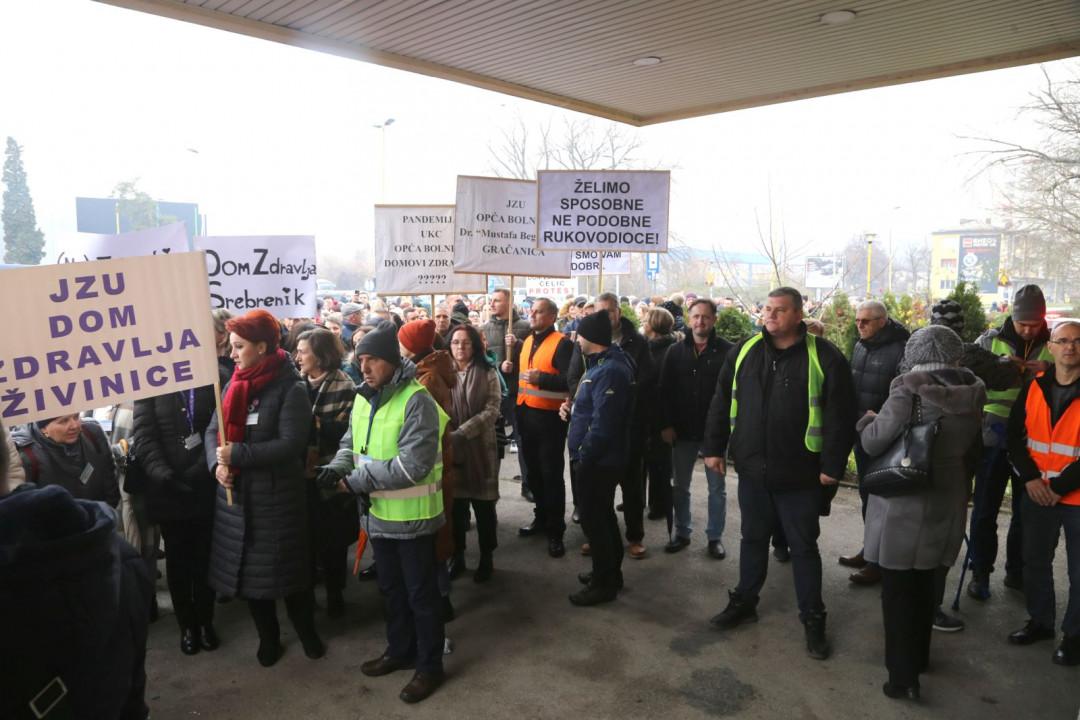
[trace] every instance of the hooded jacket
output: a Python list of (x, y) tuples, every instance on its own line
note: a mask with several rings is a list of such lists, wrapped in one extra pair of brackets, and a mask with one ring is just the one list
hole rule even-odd
[[(367, 462), (359, 469), (354, 469), (352, 427), (343, 436), (336, 456), (328, 466), (346, 478), (347, 485), (353, 494), (368, 495), (375, 490), (395, 490), (413, 487), (416, 479), (425, 478), (433, 469), (440, 451), (438, 407), (429, 392), (415, 392), (406, 403), (404, 421), (398, 440), (398, 456), (388, 460)], [(445, 521), (445, 512), (433, 518), (417, 521), (389, 521), (367, 514), (360, 520), (372, 538), (409, 539), (436, 533)], [(357, 390), (375, 409), (387, 401), (406, 384), (416, 377), (416, 367), (410, 360), (404, 359), (387, 384), (376, 390), (364, 383)]]
[(143, 560), (116, 532), (115, 512), (101, 503), (76, 499), (60, 486), (39, 487), (29, 482), (0, 500), (0, 616), (8, 619), (0, 636), (0, 717), (32, 717), (26, 704), (58, 676), (69, 691), (54, 711), (57, 715), (82, 719), (115, 718), (139, 720), (146, 717), (144, 661), (153, 585)]
[(861, 417), (868, 410), (877, 412), (888, 397), (891, 381), (897, 376), (907, 340), (910, 336), (909, 331), (890, 317), (880, 331), (870, 338), (857, 340), (851, 358), (851, 365), (856, 396), (856, 416)]
[(583, 467), (621, 467), (627, 462), (634, 398), (634, 369), (632, 360), (620, 347), (613, 345), (602, 352), (586, 357), (587, 370), (580, 382), (574, 401), (567, 437), (567, 443), (571, 460), (578, 462)]

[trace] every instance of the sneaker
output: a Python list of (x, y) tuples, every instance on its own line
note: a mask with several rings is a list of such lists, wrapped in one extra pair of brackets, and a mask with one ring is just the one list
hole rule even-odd
[(932, 626), (935, 631), (952, 633), (961, 631), (965, 629), (965, 623), (958, 618), (948, 615), (939, 608), (935, 612)]
[(717, 629), (729, 629), (745, 622), (757, 622), (758, 618), (756, 611), (756, 601), (752, 602), (746, 601), (736, 591), (729, 591), (729, 603), (723, 611), (709, 620), (710, 624)]

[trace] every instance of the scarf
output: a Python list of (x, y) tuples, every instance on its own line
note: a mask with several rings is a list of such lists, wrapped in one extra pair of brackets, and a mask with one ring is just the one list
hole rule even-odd
[[(483, 362), (478, 364), (474, 362), (469, 365), (465, 373), (464, 381), (454, 387), (452, 395), (452, 418), (456, 426), (460, 427), (484, 410), (487, 401), (489, 389), (488, 372), (493, 371)], [(490, 460), (483, 433), (474, 438), (465, 439), (455, 457), (455, 463), (466, 467), (470, 474), (479, 475), (486, 479), (491, 473)]]
[(240, 442), (244, 440), (246, 423), (250, 401), (260, 393), (276, 376), (281, 368), (289, 359), (284, 350), (279, 348), (274, 352), (269, 354), (257, 364), (249, 368), (243, 369), (236, 367), (223, 400), (225, 439), (229, 442)]

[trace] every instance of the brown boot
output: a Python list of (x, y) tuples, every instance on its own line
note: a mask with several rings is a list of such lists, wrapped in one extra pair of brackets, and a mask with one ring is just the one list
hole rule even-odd
[(857, 585), (868, 586), (875, 585), (881, 581), (881, 572), (879, 566), (873, 563), (869, 563), (849, 576), (849, 581)]

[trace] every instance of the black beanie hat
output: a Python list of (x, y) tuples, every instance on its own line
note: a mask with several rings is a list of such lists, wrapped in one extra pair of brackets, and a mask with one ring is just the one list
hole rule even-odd
[(599, 345), (607, 346), (611, 345), (612, 339), (612, 332), (609, 315), (605, 312), (596, 312), (579, 320), (577, 327), (577, 333), (589, 341)]
[(401, 366), (401, 358), (396, 327), (390, 323), (383, 323), (379, 327), (364, 335), (356, 346), (354, 355), (358, 358), (363, 355), (368, 355), (382, 359), (396, 366)]
[(957, 301), (947, 299), (939, 302), (932, 307), (931, 324), (948, 327), (959, 335), (963, 332), (965, 325), (965, 320), (962, 307)]
[(1012, 319), (1021, 322), (1036, 322), (1044, 320), (1046, 313), (1046, 302), (1042, 291), (1038, 286), (1029, 284), (1018, 289), (1013, 299)]

